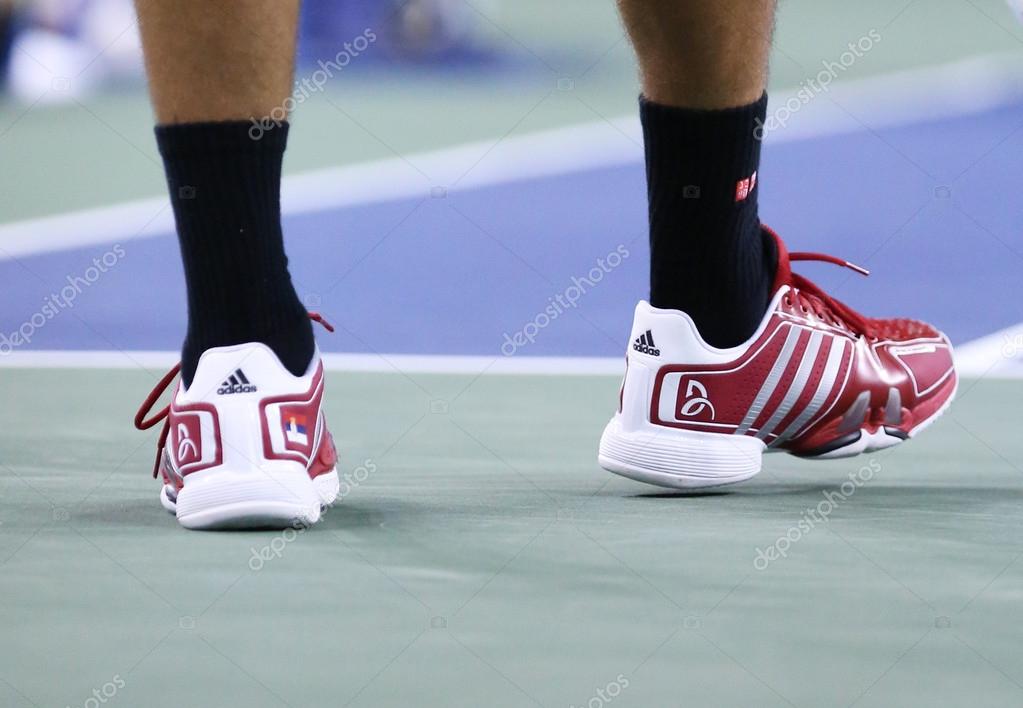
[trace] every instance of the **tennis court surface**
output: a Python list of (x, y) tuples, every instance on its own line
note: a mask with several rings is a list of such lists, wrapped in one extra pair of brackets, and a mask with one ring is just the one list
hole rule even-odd
[[(329, 381), (327, 414), (338, 436), (348, 493), (320, 524), (306, 532), (188, 533), (158, 506), (151, 469), (153, 438), (130, 432), (125, 419), (149, 378), (144, 371), (42, 370), (4, 378), (4, 400), (19, 400), (17, 414), (5, 413), (2, 537), (3, 706), (64, 705), (119, 677), (124, 682), (115, 699), (125, 705), (174, 706), (224, 696), (221, 705), (586, 705), (600, 690), (621, 705), (815, 705), (910, 706), (1018, 704), (1023, 445), (1017, 432), (1020, 382), (966, 381), (956, 406), (914, 444), (878, 456), (824, 464), (770, 456), (760, 477), (727, 491), (675, 496), (610, 476), (595, 467), (595, 445), (618, 382), (609, 377), (335, 374)], [(32, 423), (43, 415), (56, 421), (51, 431)]]
[[(457, 83), (424, 72), (346, 79), (300, 109), (284, 199), (289, 255), (298, 293), (338, 328), (318, 338), (327, 366), (326, 410), (341, 455), (342, 499), (309, 531), (187, 533), (160, 507), (151, 471), (157, 431), (135, 432), (130, 422), (140, 401), (174, 360), (185, 325), (183, 280), (142, 93), (61, 108), (0, 106), (0, 147), (17, 160), (19, 174), (2, 176), (0, 354), (0, 706), (609, 706), (1006, 706), (1023, 704), (1023, 435), (1023, 315), (1019, 295), (1023, 245), (1018, 157), (1023, 153), (1023, 91), (1017, 30), (996, 2), (946, 2), (937, 10), (867, 1), (856, 15), (795, 0), (782, 17), (772, 103), (783, 106), (820, 64), (876, 24), (885, 40), (831, 89), (800, 108), (766, 138), (762, 215), (795, 249), (829, 252), (872, 269), (869, 279), (815, 264), (798, 270), (869, 315), (906, 314), (938, 323), (956, 345), (963, 378), (954, 406), (917, 440), (881, 454), (821, 464), (772, 454), (756, 479), (727, 489), (675, 494), (607, 474), (595, 463), (598, 438), (615, 405), (632, 308), (645, 295), (647, 259), (643, 174), (630, 62), (610, 5), (599, 12), (609, 25), (595, 30), (586, 3), (565, 2), (556, 34), (512, 11), (502, 37), (511, 58), (495, 77), (467, 71)], [(91, 183), (59, 168), (91, 164), (104, 151), (107, 174)], [(539, 318), (551, 300), (572, 292), (576, 302), (556, 318)], [(93, 138), (74, 140), (62, 126), (72, 122)]]

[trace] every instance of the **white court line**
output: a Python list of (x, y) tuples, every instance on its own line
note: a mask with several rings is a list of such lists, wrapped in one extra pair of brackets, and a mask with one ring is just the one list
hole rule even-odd
[[(572, 357), (420, 355), (394, 354), (349, 354), (323, 353), (325, 370), (342, 372), (480, 375), (502, 375), (621, 376), (624, 371), (624, 357)], [(100, 351), (41, 350), (13, 352), (0, 357), (0, 369), (101, 369), (128, 370), (138, 368), (161, 371), (174, 365), (179, 359), (179, 353), (170, 351)], [(996, 333), (956, 347), (956, 364), (959, 375), (965, 378), (1008, 379), (1023, 379), (1023, 323)]]
[[(635, 163), (642, 161), (641, 130), (635, 114), (606, 121), (598, 121), (494, 141), (481, 141), (439, 150), (366, 163), (312, 171), (284, 178), (281, 201), (286, 216), (432, 195), (433, 188), (459, 190)], [(828, 90), (794, 112), (784, 128), (769, 132), (766, 141), (773, 144), (862, 131), (942, 118), (979, 113), (1023, 98), (1023, 65), (1016, 55), (990, 55), (934, 67), (904, 71), (856, 81), (835, 81)], [(173, 216), (165, 196), (0, 225), (0, 261), (40, 253), (168, 235), (173, 232)], [(773, 115), (791, 100), (800, 103), (795, 91), (773, 93), (769, 110)]]
[(1000, 378), (1023, 379), (1023, 322), (960, 346), (955, 349), (957, 366), (962, 370), (970, 370), (976, 376)]

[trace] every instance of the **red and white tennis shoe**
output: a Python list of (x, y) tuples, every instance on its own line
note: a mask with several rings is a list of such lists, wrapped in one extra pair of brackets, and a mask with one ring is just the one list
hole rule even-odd
[(907, 319), (870, 320), (829, 296), (807, 279), (791, 272), (790, 261), (817, 260), (841, 265), (868, 274), (863, 269), (831, 256), (808, 253), (788, 254), (780, 239), (769, 231), (777, 243), (779, 262), (772, 301), (760, 327), (747, 342), (727, 350), (705, 344), (689, 316), (679, 311), (654, 308), (644, 301), (637, 305), (618, 411), (602, 433), (598, 460), (605, 469), (641, 481), (667, 487), (700, 487), (740, 482), (760, 472), (763, 452), (782, 451), (803, 457), (836, 458), (887, 448), (915, 435), (937, 418), (952, 401), (957, 384), (949, 338), (927, 324)]
[(176, 515), (180, 525), (192, 529), (243, 528), (285, 528), (311, 525), (320, 519), (322, 509), (332, 504), (338, 495), (337, 453), (322, 410), (324, 390), (323, 367), (317, 352), (304, 376), (293, 376), (280, 362), (272, 350), (259, 342), (210, 349), (203, 353), (190, 386), (178, 384), (170, 404), (147, 420), (151, 408), (179, 373), (180, 364), (163, 377), (137, 413), (134, 425), (145, 430), (164, 420), (153, 476), (162, 475), (161, 504)]

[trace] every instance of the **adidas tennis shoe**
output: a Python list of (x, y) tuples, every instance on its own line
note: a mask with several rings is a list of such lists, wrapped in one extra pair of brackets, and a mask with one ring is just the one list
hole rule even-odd
[(746, 343), (724, 350), (705, 344), (691, 318), (681, 311), (654, 308), (644, 301), (637, 304), (617, 413), (605, 428), (599, 447), (599, 464), (608, 470), (637, 480), (666, 487), (700, 487), (742, 482), (760, 472), (763, 452), (781, 451), (807, 458), (839, 458), (890, 447), (918, 434), (939, 416), (951, 402), (958, 384), (949, 339), (929, 325), (908, 319), (867, 319), (826, 294), (809, 280), (791, 272), (790, 261), (822, 261), (847, 267), (867, 275), (866, 271), (843, 260), (820, 254), (787, 252), (780, 239), (768, 230), (777, 243), (779, 264), (771, 302), (761, 325)]
[(322, 410), (324, 390), (323, 367), (318, 352), (303, 376), (293, 376), (280, 362), (272, 350), (259, 342), (210, 349), (203, 353), (191, 384), (186, 388), (179, 382), (169, 405), (147, 419), (154, 404), (175, 379), (181, 367), (176, 365), (156, 386), (136, 415), (135, 426), (145, 430), (164, 420), (153, 475), (162, 477), (161, 502), (188, 529), (304, 527), (319, 521), (322, 509), (332, 504), (338, 495), (337, 453)]

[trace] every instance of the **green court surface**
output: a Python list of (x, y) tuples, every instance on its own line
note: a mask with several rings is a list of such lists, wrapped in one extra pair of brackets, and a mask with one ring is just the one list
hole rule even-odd
[[(689, 495), (667, 493), (606, 474), (595, 463), (596, 442), (616, 396), (617, 380), (607, 377), (460, 376), (330, 373), (327, 412), (342, 454), (346, 496), (317, 527), (301, 532), (198, 533), (185, 531), (158, 505), (158, 484), (149, 478), (155, 434), (133, 432), (130, 419), (157, 372), (125, 371), (22, 370), (0, 377), (0, 461), (0, 706), (497, 706), (1007, 706), (1023, 704), (1023, 561), (1023, 441), (1018, 431), (1021, 382), (964, 381), (954, 407), (918, 440), (884, 454), (823, 464), (772, 455), (761, 477), (730, 489)], [(755, 560), (772, 545), (786, 552), (765, 565)], [(861, 485), (842, 484), (859, 473)]]

